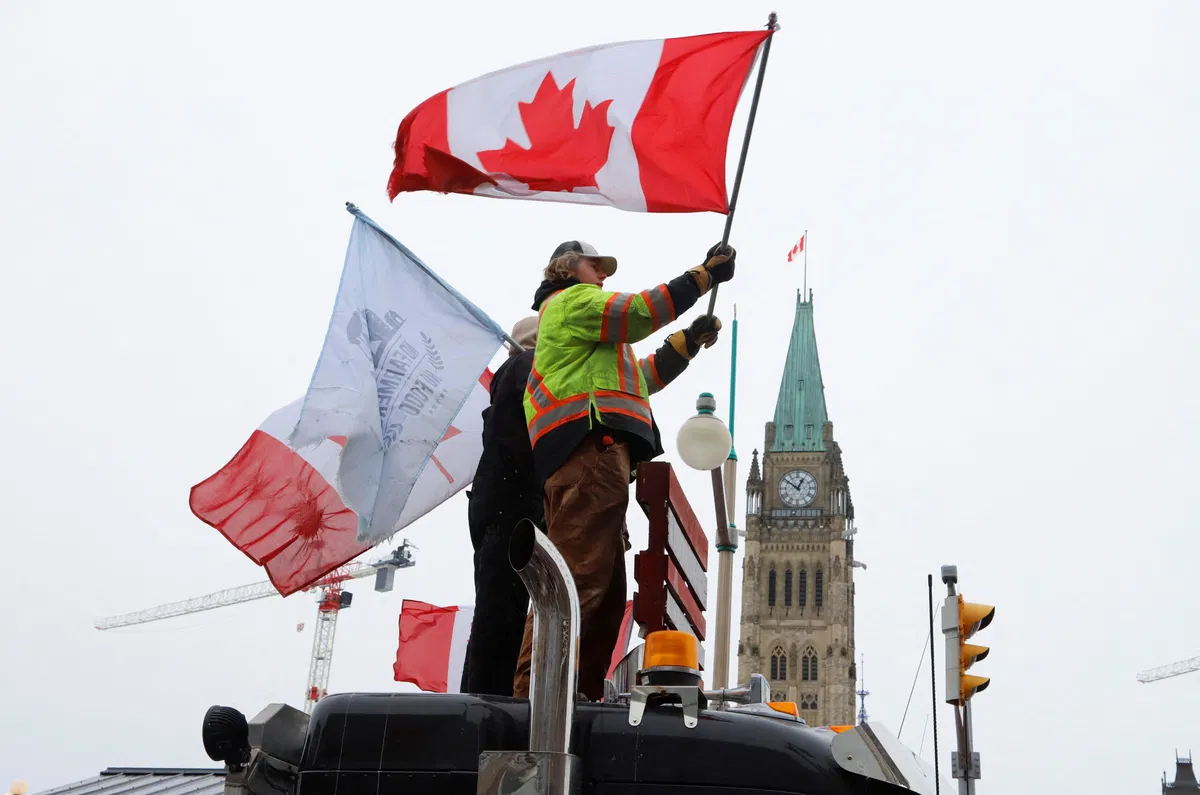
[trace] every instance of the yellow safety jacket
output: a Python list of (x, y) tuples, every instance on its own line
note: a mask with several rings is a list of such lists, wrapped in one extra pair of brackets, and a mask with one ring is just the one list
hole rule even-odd
[(631, 457), (635, 462), (651, 458), (664, 452), (647, 398), (683, 372), (695, 350), (690, 350), (682, 331), (674, 335), (654, 354), (639, 360), (631, 345), (646, 338), (690, 308), (702, 294), (699, 278), (707, 289), (707, 274), (686, 273), (669, 282), (639, 293), (608, 292), (594, 285), (575, 284), (554, 292), (546, 282), (540, 290), (539, 325), (535, 356), (523, 403), (538, 476), (543, 483), (566, 459), (597, 422), (632, 437)]

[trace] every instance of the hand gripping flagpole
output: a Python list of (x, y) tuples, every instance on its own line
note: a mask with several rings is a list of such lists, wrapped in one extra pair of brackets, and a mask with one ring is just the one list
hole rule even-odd
[[(766, 39), (764, 43), (746, 128), (723, 234), (722, 247), (728, 245), (735, 211), (759, 101), (774, 31), (778, 29), (776, 12), (770, 12), (767, 27), (771, 34)], [(711, 290), (707, 314), (713, 316), (719, 284), (715, 284)]]

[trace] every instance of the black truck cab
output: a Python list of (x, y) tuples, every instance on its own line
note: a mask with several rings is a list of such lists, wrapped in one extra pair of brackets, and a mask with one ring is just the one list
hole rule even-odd
[(617, 666), (602, 702), (579, 701), (576, 694), (579, 611), (574, 584), (566, 564), (547, 537), (527, 522), (514, 538), (510, 559), (530, 592), (534, 621), (530, 700), (450, 694), (376, 693), (332, 694), (316, 702), (311, 716), (283, 704), (270, 705), (250, 721), (233, 707), (212, 707), (205, 717), (203, 735), (208, 756), (226, 764), (226, 795), (769, 795), (874, 795), (936, 792), (932, 772), (880, 724), (809, 728), (792, 705), (769, 702), (766, 679), (757, 674), (741, 687), (707, 691), (701, 685), (697, 637), (678, 630), (655, 630)]
[[(865, 795), (869, 793), (934, 793), (933, 776), (883, 728), (869, 723), (851, 728), (812, 728), (784, 713), (738, 707), (699, 710), (695, 728), (687, 728), (680, 703), (649, 704), (638, 726), (631, 726), (629, 703), (576, 704), (569, 753), (580, 761), (574, 791), (582, 795), (775, 795), (786, 792), (808, 795)], [(330, 695), (316, 704), (311, 717), (284, 705), (272, 705), (249, 723), (255, 748), (248, 742), (235, 753), (228, 780), (241, 793), (227, 791), (227, 795), (470, 795), (487, 791), (480, 788), (481, 754), (528, 751), (531, 703), (525, 700), (442, 694), (353, 693)]]

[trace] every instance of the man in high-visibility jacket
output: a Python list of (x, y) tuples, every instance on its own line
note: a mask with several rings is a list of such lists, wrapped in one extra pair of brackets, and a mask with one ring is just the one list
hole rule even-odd
[[(655, 353), (639, 361), (630, 346), (675, 320), (716, 284), (733, 278), (736, 252), (730, 247), (713, 246), (704, 263), (670, 281), (639, 293), (604, 292), (603, 281), (616, 271), (616, 260), (579, 241), (568, 241), (555, 249), (532, 307), (539, 312), (538, 339), (524, 402), (538, 481), (544, 482), (546, 530), (574, 575), (580, 605), (579, 690), (590, 700), (601, 700), (607, 669), (619, 631), (626, 597), (625, 551), (628, 547), (624, 523), (633, 466), (663, 453), (659, 432), (647, 397), (664, 387), (682, 372), (701, 347), (712, 347), (722, 324), (714, 316), (702, 315), (684, 330), (673, 333)], [(533, 616), (528, 617), (514, 681), (514, 697), (528, 698)]]

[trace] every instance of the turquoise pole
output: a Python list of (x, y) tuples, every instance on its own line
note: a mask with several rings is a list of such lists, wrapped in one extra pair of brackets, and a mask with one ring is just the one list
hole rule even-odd
[[(729, 428), (731, 439), (735, 439), (736, 376), (737, 338), (738, 329), (737, 312), (735, 304), (732, 331), (731, 367), (730, 386)], [(731, 450), (730, 457), (736, 460), (735, 448)]]

